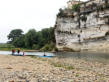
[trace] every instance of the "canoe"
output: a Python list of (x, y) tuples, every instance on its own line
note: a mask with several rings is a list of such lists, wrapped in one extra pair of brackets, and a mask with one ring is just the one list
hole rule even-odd
[(11, 55), (14, 56), (25, 56), (22, 54), (13, 54), (15, 55)]
[(39, 57), (50, 58), (55, 56), (41, 56)]

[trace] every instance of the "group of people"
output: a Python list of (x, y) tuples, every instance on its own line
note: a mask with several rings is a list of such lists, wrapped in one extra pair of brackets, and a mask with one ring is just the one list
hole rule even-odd
[[(12, 55), (16, 55), (15, 54), (17, 51), (17, 54), (17, 55), (21, 55), (20, 53), (20, 49), (16, 50), (18, 51), (14, 50), (16, 49), (12, 49)], [(24, 51), (23, 54), (21, 54), (24, 55)]]

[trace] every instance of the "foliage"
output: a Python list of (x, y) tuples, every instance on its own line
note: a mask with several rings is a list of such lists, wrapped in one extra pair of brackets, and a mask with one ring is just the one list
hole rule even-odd
[(97, 11), (104, 11), (105, 9), (109, 9), (109, 2), (108, 4), (107, 0), (105, 0), (105, 6), (101, 5), (103, 6), (97, 6)]
[(78, 12), (80, 8), (80, 4), (76, 4), (72, 6), (72, 10)]
[(109, 5), (108, 0), (105, 0), (105, 7), (108, 8), (109, 8)]
[(9, 42), (11, 43), (17, 38), (21, 36), (23, 32), (21, 29), (15, 29), (13, 30), (12, 30), (8, 36), (8, 39), (12, 41)]
[(57, 16), (63, 16), (64, 11), (63, 11), (60, 7), (59, 12)]
[[(55, 41), (54, 28), (44, 28), (46, 29), (42, 29), (41, 34), (42, 38), (47, 42), (45, 43), (55, 42)], [(51, 40), (52, 40), (52, 41), (51, 42)]]
[(34, 49), (39, 50), (40, 48), (40, 46), (36, 44), (33, 44), (32, 49)]
[(63, 50), (66, 51), (74, 51), (72, 49), (65, 47), (63, 47)]
[(79, 77), (79, 74), (77, 72), (75, 76), (78, 77)]
[(31, 48), (32, 49), (33, 44), (37, 44), (38, 42), (38, 38), (36, 32), (36, 30), (34, 29), (32, 29), (28, 31), (25, 35), (25, 45), (27, 48)]
[(9, 50), (13, 50), (11, 49), (15, 48), (12, 44), (2, 43), (0, 43), (0, 50), (6, 50), (4, 51)]
[(97, 11), (104, 11), (104, 7), (102, 6), (97, 6)]
[(21, 35), (21, 36), (16, 38), (13, 42), (13, 45), (16, 47), (25, 47), (25, 40), (24, 42), (25, 35)]
[(51, 43), (52, 44), (47, 44), (41, 49), (44, 51), (51, 51), (55, 48), (55, 44)]
[(38, 32), (38, 38), (39, 36), (38, 40), (38, 44), (37, 45), (39, 49), (40, 47), (40, 49), (44, 47), (45, 45), (49, 44), (50, 45), (52, 43), (56, 44), (55, 43), (55, 37), (54, 32), (54, 28), (50, 27), (52, 28), (48, 28), (42, 29), (43, 30)]
[(87, 19), (87, 17), (86, 16), (82, 16), (80, 19), (83, 21), (86, 21)]
[(1, 43), (0, 46), (0, 48), (13, 48), (15, 47), (11, 44), (9, 44)]
[[(11, 39), (11, 45), (12, 43), (15, 47), (20, 48), (25, 48), (32, 49), (41, 50), (50, 51), (54, 49), (54, 50), (58, 50), (55, 48), (55, 41), (54, 28), (50, 27), (52, 28), (45, 28), (40, 31), (37, 32), (35, 29), (30, 29), (26, 34), (18, 33), (21, 34), (13, 39), (15, 40)], [(12, 30), (8, 36), (11, 34), (14, 36), (14, 34), (16, 35), (16, 34), (18, 30), (16, 32), (16, 29), (14, 30)], [(14, 33), (12, 32), (15, 31), (15, 33)]]
[(67, 17), (67, 15), (64, 11), (64, 10), (60, 8), (59, 11), (58, 15), (56, 16), (61, 17)]
[(94, 7), (97, 7), (97, 4), (96, 3), (92, 3), (93, 8)]
[(109, 9), (109, 5), (108, 0), (105, 0), (105, 8), (108, 9)]
[(68, 70), (70, 70), (74, 69), (74, 66), (70, 65), (67, 65), (63, 63), (57, 62), (56, 63), (52, 62), (51, 64), (55, 67), (59, 67), (64, 68)]

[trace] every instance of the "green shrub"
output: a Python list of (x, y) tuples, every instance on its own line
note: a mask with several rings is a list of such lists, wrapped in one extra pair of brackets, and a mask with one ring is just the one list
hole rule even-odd
[(58, 51), (58, 48), (56, 47), (53, 49), (56, 51)]
[(48, 44), (46, 45), (41, 49), (44, 51), (48, 51), (49, 49), (49, 45)]
[(34, 49), (39, 50), (40, 48), (40, 46), (35, 44), (33, 44), (32, 49)]
[(74, 76), (79, 77), (79, 74), (78, 73)]
[(86, 16), (82, 16), (80, 19), (83, 21), (86, 21), (87, 19), (87, 17)]
[(68, 70), (73, 70), (74, 68), (74, 66), (67, 65), (62, 63), (56, 62), (58, 63), (51, 63), (51, 65), (53, 65), (55, 67), (60, 67), (64, 68)]
[(56, 15), (59, 17), (67, 17), (67, 15), (64, 11), (66, 10), (60, 9), (59, 8), (59, 13)]
[(51, 44), (47, 44), (41, 49), (44, 51), (53, 51), (51, 50), (55, 49), (55, 44), (53, 43), (49, 43)]
[(65, 47), (63, 47), (63, 50), (66, 51), (74, 51), (72, 49)]
[(104, 7), (102, 6), (98, 6), (97, 9), (97, 11), (104, 11)]
[(77, 11), (78, 12), (80, 8), (80, 4), (76, 4), (72, 6), (72, 10), (75, 11)]
[(1, 48), (13, 48), (16, 47), (11, 44), (4, 44), (6, 43), (2, 44), (1, 42), (0, 47)]

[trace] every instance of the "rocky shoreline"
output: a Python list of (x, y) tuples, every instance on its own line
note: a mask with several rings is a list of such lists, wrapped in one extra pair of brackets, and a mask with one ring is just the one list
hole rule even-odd
[(80, 59), (61, 58), (53, 57), (55, 58), (47, 58), (29, 57), (25, 56), (23, 57), (17, 56), (12, 56), (0, 55), (0, 82), (89, 82), (87, 81), (94, 82), (108, 82), (109, 80), (109, 64), (105, 64), (96, 62), (91, 62)]

